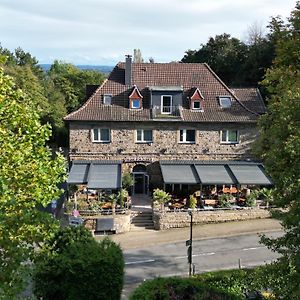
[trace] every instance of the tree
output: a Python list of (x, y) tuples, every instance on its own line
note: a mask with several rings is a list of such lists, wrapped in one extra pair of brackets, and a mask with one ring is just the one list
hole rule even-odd
[(210, 37), (207, 44), (201, 46), (199, 50), (188, 50), (182, 60), (182, 62), (196, 62), (207, 63), (225, 83), (232, 84), (235, 80), (235, 76), (239, 73), (240, 67), (243, 63), (245, 59), (247, 50), (247, 46), (242, 42), (236, 38), (232, 37), (228, 34), (225, 33), (221, 35), (216, 35), (215, 38)]
[(134, 49), (134, 53), (133, 62), (136, 63), (143, 63), (144, 61), (143, 57), (142, 56), (141, 50), (139, 49)]
[(232, 37), (228, 34), (216, 35), (214, 39), (211, 37), (205, 45), (201, 45), (200, 50), (187, 50), (181, 62), (202, 63), (208, 63), (220, 78), (228, 85), (241, 86), (258, 86), (258, 83), (262, 80), (266, 70), (271, 64), (274, 57), (274, 37), (270, 34), (263, 38), (262, 34), (256, 26), (249, 29), (248, 45), (236, 38)]
[(120, 299), (123, 285), (124, 267), (124, 261), (122, 251), (119, 246), (107, 238), (98, 243), (94, 239), (89, 231), (80, 225), (79, 227), (67, 228), (62, 229), (51, 239), (45, 245), (44, 250), (41, 254), (36, 264), (36, 269), (34, 274), (35, 292), (36, 296), (45, 300), (49, 299), (75, 299)]
[(273, 196), (275, 205), (284, 209), (274, 212), (274, 216), (280, 219), (285, 231), (285, 235), (277, 239), (263, 238), (263, 242), (269, 247), (283, 256), (278, 261), (288, 278), (285, 282), (278, 282), (272, 287), (276, 291), (280, 291), (282, 299), (300, 299), (300, 289), (299, 285), (300, 279), (300, 197), (300, 83), (300, 57), (299, 53), (300, 45), (300, 2), (297, 2), (296, 7), (285, 25), (281, 19), (273, 19), (270, 25), (276, 40), (276, 57), (271, 68), (267, 72), (263, 83), (266, 87), (269, 94), (268, 105), (269, 113), (262, 117), (260, 123), (261, 135), (257, 145), (258, 152), (263, 159), (267, 169), (272, 177), (276, 188)]
[(55, 231), (58, 225), (49, 214), (40, 210), (53, 200), (58, 198), (61, 193), (57, 186), (64, 178), (65, 163), (63, 157), (58, 154), (54, 159), (51, 152), (45, 145), (52, 131), (48, 125), (41, 125), (34, 100), (28, 98), (24, 92), (17, 88), (11, 77), (4, 75), (3, 68), (0, 68), (0, 179), (0, 298), (13, 298), (21, 289), (24, 282), (25, 271), (30, 269), (28, 263), (33, 260), (38, 247), (45, 239)]

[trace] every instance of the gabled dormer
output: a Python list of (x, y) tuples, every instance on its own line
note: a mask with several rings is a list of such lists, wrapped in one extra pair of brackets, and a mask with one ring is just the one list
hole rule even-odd
[(141, 109), (143, 108), (142, 101), (143, 97), (140, 92), (136, 85), (135, 85), (130, 95), (129, 96), (129, 108), (132, 109)]
[(200, 90), (199, 88), (195, 88), (193, 93), (191, 97), (190, 98), (190, 109), (192, 110), (203, 111), (204, 109), (204, 99), (203, 95)]

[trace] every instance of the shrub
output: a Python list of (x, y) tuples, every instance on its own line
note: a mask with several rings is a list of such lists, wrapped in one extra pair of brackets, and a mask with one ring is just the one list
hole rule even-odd
[(96, 242), (89, 231), (82, 227), (75, 227), (62, 229), (51, 239), (46, 244), (35, 265), (35, 271), (33, 276), (34, 286), (34, 293), (38, 298), (47, 299), (54, 299), (58, 300), (63, 299), (120, 299), (123, 284), (124, 268), (124, 261), (122, 252), (119, 246), (107, 238), (99, 243)]
[(146, 281), (139, 286), (130, 296), (129, 300), (138, 300), (142, 299), (147, 300), (157, 299), (162, 300), (174, 299), (181, 300), (191, 299), (204, 300), (218, 299), (219, 300), (234, 300), (245, 299), (242, 297), (237, 296), (230, 292), (225, 292), (218, 289), (218, 288), (206, 286), (203, 282), (200, 281), (195, 278), (182, 278), (172, 277), (170, 278), (157, 278), (153, 280)]
[(189, 207), (193, 209), (195, 209), (197, 205), (197, 199), (192, 195), (190, 195), (189, 200)]

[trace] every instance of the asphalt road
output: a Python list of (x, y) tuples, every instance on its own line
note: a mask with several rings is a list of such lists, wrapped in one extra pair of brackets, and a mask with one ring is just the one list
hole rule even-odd
[[(264, 264), (277, 258), (278, 254), (272, 252), (263, 245), (259, 244), (259, 238), (257, 234), (242, 235), (193, 241), (193, 262), (195, 265), (195, 273), (198, 273), (222, 269), (238, 268), (240, 263), (242, 267), (250, 267)], [(179, 242), (173, 243), (171, 242), (167, 244), (135, 249), (124, 250), (125, 262), (125, 282), (123, 294), (123, 299), (127, 299), (130, 292), (140, 283), (144, 280), (153, 278), (159, 276), (165, 277), (172, 276), (184, 276), (188, 275), (187, 248), (184, 242)], [(283, 233), (279, 231), (273, 232), (268, 235), (276, 237)]]

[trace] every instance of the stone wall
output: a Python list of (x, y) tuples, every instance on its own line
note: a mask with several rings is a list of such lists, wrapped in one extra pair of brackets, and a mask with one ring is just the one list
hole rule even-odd
[[(88, 123), (78, 123), (70, 122), (70, 159), (93, 159), (122, 160), (126, 163), (135, 162), (146, 162), (150, 163), (155, 161), (175, 159), (182, 160), (201, 160), (228, 159), (230, 160), (251, 158), (250, 148), (257, 135), (257, 130), (255, 124), (231, 124), (221, 123), (217, 124), (201, 123), (167, 122), (110, 122)], [(111, 129), (111, 143), (96, 143), (91, 141), (91, 129), (101, 127)], [(240, 137), (240, 143), (236, 144), (220, 144), (220, 130), (238, 130)], [(135, 143), (135, 133), (137, 128), (148, 129), (153, 129), (153, 143)], [(196, 142), (192, 144), (179, 143), (179, 129), (196, 129)]]
[[(270, 213), (267, 209), (249, 208), (250, 209), (236, 210), (228, 210), (206, 211), (193, 211), (193, 224), (201, 224), (216, 223), (234, 221), (238, 221), (255, 219), (270, 218)], [(154, 228), (157, 230), (163, 230), (173, 228), (187, 227), (190, 226), (190, 215), (186, 212), (162, 212), (154, 211), (153, 216)]]
[(129, 232), (130, 230), (131, 219), (130, 218), (130, 213), (122, 215), (120, 215), (96, 216), (98, 217), (85, 217), (84, 219), (85, 227), (94, 232), (96, 229), (96, 219), (113, 219), (113, 226), (112, 231), (118, 234), (119, 233)]

